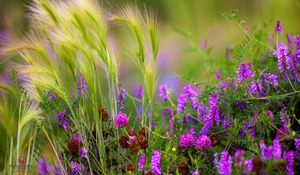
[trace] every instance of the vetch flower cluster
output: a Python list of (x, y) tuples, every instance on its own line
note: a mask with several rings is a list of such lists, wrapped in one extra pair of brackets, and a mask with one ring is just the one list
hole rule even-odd
[(151, 170), (154, 175), (161, 175), (161, 167), (160, 163), (161, 159), (161, 153), (159, 151), (155, 150), (152, 155), (151, 160), (150, 167), (151, 165)]

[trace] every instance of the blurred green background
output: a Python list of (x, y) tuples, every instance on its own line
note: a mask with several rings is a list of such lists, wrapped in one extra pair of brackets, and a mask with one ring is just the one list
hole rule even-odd
[[(162, 68), (160, 74), (163, 81), (167, 71), (180, 75), (191, 76), (193, 80), (211, 80), (215, 69), (224, 69), (231, 72), (230, 62), (225, 58), (226, 47), (232, 47), (241, 42), (245, 35), (238, 26), (223, 16), (220, 12), (228, 12), (232, 10), (239, 10), (238, 14), (240, 18), (246, 21), (244, 27), (250, 31), (257, 27), (263, 27), (266, 32), (273, 33), (274, 25), (278, 19), (282, 20), (284, 32), (294, 34), (299, 31), (300, 21), (300, 0), (99, 0), (106, 8), (115, 10), (127, 4), (138, 5), (142, 10), (146, 7), (155, 13), (159, 22), (160, 45), (159, 64)], [(13, 38), (28, 32), (29, 24), (28, 6), (33, 0), (0, 0), (0, 30), (8, 31)], [(120, 35), (116, 35), (115, 42), (121, 52), (117, 57), (124, 58), (129, 57), (126, 51), (129, 38)], [(136, 76), (128, 76), (131, 63), (125, 62), (121, 62), (121, 71), (125, 71), (120, 78), (124, 79), (124, 83), (134, 81)], [(213, 48), (208, 56), (205, 60), (203, 54), (194, 53), (192, 47), (201, 47), (201, 43), (206, 41), (207, 48)], [(181, 32), (189, 36), (188, 39), (179, 34)]]

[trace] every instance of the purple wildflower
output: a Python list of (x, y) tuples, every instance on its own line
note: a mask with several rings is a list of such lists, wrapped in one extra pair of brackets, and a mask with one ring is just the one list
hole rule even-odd
[(266, 115), (269, 119), (274, 120), (274, 116), (272, 112), (272, 110), (271, 112), (270, 110), (266, 112)]
[(278, 20), (275, 27), (275, 31), (277, 34), (282, 35), (282, 22), (279, 20)]
[(199, 136), (197, 140), (196, 140), (194, 145), (200, 150), (202, 151), (205, 150), (210, 149), (212, 145), (212, 143), (210, 139), (210, 138), (205, 135), (200, 135), (202, 136)]
[(294, 45), (293, 38), (291, 35), (287, 34), (286, 35), (286, 36), (288, 43), (290, 49), (292, 49)]
[(146, 162), (146, 158), (145, 154), (141, 154), (138, 164), (138, 171), (141, 172), (144, 170), (144, 166)]
[(273, 147), (272, 145), (268, 147), (267, 148), (263, 140), (262, 141), (261, 140), (259, 144), (260, 146), (262, 160), (267, 160), (271, 158), (273, 154)]
[(209, 100), (210, 104), (210, 108), (208, 116), (209, 114), (210, 116), (209, 118), (213, 119), (218, 125), (220, 122), (220, 109), (218, 107), (218, 97), (217, 97), (213, 95), (211, 95)]
[(139, 86), (137, 94), (137, 98), (141, 100), (143, 97), (143, 90), (142, 86)]
[(183, 147), (192, 147), (194, 145), (195, 139), (193, 135), (186, 133), (187, 134), (183, 134), (180, 138), (179, 141), (179, 145)]
[(88, 154), (88, 149), (84, 147), (82, 147), (81, 151), (80, 149), (80, 154), (81, 158), (83, 158), (87, 156)]
[(253, 160), (251, 159), (247, 160), (245, 160), (244, 165), (246, 168), (243, 172), (244, 174), (248, 174), (252, 172), (253, 170)]
[(120, 106), (120, 107), (119, 111), (122, 112), (123, 111), (126, 98), (126, 90), (123, 88), (121, 88), (119, 93), (117, 101)]
[(222, 79), (222, 75), (220, 71), (218, 70), (215, 72), (217, 79), (221, 80), (219, 79)]
[(251, 86), (249, 90), (252, 95), (255, 96), (259, 95), (260, 96), (265, 96), (266, 94), (266, 93), (263, 88), (259, 80), (255, 80), (253, 77), (251, 84)]
[(243, 150), (236, 150), (235, 155), (234, 153), (234, 158), (233, 159), (236, 166), (240, 168), (243, 166), (243, 163), (245, 159), (244, 157), (245, 151)]
[(273, 156), (274, 160), (280, 160), (281, 158), (282, 151), (279, 139), (274, 139), (273, 142)]
[(287, 166), (286, 167), (286, 171), (288, 175), (294, 175), (294, 167), (293, 169), (294, 163), (294, 157), (295, 159), (294, 153), (293, 151), (289, 151), (284, 153), (284, 158), (286, 162)]
[(297, 63), (296, 56), (292, 55), (288, 55), (286, 58), (287, 65), (287, 69), (291, 71), (296, 79), (298, 80), (299, 79), (298, 74), (298, 67)]
[(180, 94), (178, 98), (177, 111), (178, 116), (180, 114), (186, 109), (186, 105), (187, 99), (186, 95), (183, 93), (184, 94)]
[(169, 100), (167, 88), (165, 84), (161, 84), (159, 87), (159, 93), (160, 91), (159, 95), (163, 100), (164, 101), (168, 101)]
[(44, 159), (42, 158), (41, 158), (38, 163), (38, 172), (42, 175), (46, 175), (50, 174), (50, 173), (53, 169), (53, 167), (46, 163)]
[(192, 85), (188, 84), (184, 87), (185, 96), (186, 94), (187, 99), (191, 101), (192, 108), (196, 109), (200, 108), (200, 103), (198, 99), (198, 95), (197, 92), (192, 89)]
[(114, 120), (115, 124), (115, 128), (121, 128), (127, 126), (128, 124), (129, 119), (128, 118), (126, 114), (122, 113), (121, 113), (117, 115)]
[(295, 43), (297, 47), (296, 46), (295, 54), (295, 58), (296, 58), (299, 64), (300, 60), (300, 36), (295, 36)]
[(87, 87), (88, 89), (86, 79), (85, 80), (84, 76), (78, 76), (77, 78), (77, 82), (78, 96), (82, 96), (84, 92), (87, 93)]
[(274, 87), (278, 87), (279, 86), (278, 79), (277, 75), (275, 74), (268, 73), (264, 73), (261, 77), (263, 81), (264, 84), (268, 84), (274, 86)]
[(198, 170), (196, 170), (191, 174), (194, 175), (200, 175)]
[(230, 118), (226, 116), (224, 116), (224, 119), (222, 123), (222, 128), (227, 129), (231, 126), (231, 122), (232, 122)]
[(57, 98), (57, 94), (50, 91), (48, 92), (50, 93), (48, 93), (50, 101), (55, 101)]
[(286, 71), (287, 69), (287, 57), (291, 56), (289, 55), (289, 51), (288, 47), (283, 44), (284, 43), (280, 43), (278, 44), (278, 48), (277, 50), (273, 52), (273, 55), (277, 57), (278, 61), (278, 69), (280, 73), (282, 73)]
[(152, 173), (155, 175), (161, 175), (161, 169), (160, 165), (161, 157), (161, 153), (159, 151), (155, 150), (152, 155), (151, 160), (150, 166), (151, 166)]
[(294, 141), (295, 147), (297, 152), (298, 150), (300, 153), (300, 138), (295, 138)]
[(220, 161), (218, 161), (217, 157), (217, 153), (213, 156), (215, 156), (214, 163), (218, 171), (218, 174), (223, 175), (231, 175), (232, 173), (232, 157), (228, 155), (228, 152), (224, 151), (222, 153), (221, 151)]
[(238, 68), (238, 76), (237, 78), (239, 83), (243, 83), (241, 82), (245, 81), (252, 75), (251, 64), (240, 64), (240, 66)]
[(70, 125), (70, 120), (67, 116), (67, 109), (64, 109), (58, 116), (58, 125), (63, 128), (64, 131), (67, 131), (68, 129), (69, 123)]
[(71, 161), (70, 163), (70, 167), (74, 175), (78, 175), (82, 173), (84, 169), (84, 165), (82, 164), (76, 163), (78, 162)]
[(280, 111), (280, 118), (283, 128), (287, 129), (288, 131), (288, 126), (290, 122), (290, 118), (286, 113), (285, 115), (284, 111)]

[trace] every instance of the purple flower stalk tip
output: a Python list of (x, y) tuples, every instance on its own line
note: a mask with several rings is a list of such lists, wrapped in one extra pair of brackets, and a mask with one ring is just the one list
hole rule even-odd
[(221, 152), (220, 160), (218, 162), (218, 155), (216, 152), (214, 156), (215, 157), (214, 160), (214, 164), (217, 169), (217, 170), (219, 174), (220, 175), (231, 175), (232, 173), (232, 158), (229, 154), (228, 156), (228, 152), (225, 151)]
[(273, 156), (274, 160), (279, 160), (281, 159), (282, 151), (282, 150), (279, 139), (274, 139), (273, 142)]
[(80, 150), (80, 154), (81, 158), (86, 157), (88, 154), (88, 149), (84, 147)]
[(138, 164), (138, 171), (141, 172), (144, 170), (144, 166), (146, 162), (146, 158), (145, 154), (141, 154)]
[(120, 91), (118, 96), (117, 103), (118, 103), (120, 107), (119, 106), (119, 111), (122, 112), (123, 111), (126, 98), (126, 89), (122, 88), (120, 88)]
[(286, 171), (288, 175), (294, 175), (294, 162), (295, 156), (293, 151), (289, 151), (284, 153), (284, 158), (287, 165), (286, 166)]
[(46, 175), (50, 174), (50, 173), (53, 169), (53, 167), (46, 163), (44, 159), (42, 158), (41, 158), (38, 163), (38, 172), (42, 175)]
[(282, 22), (279, 20), (278, 20), (275, 27), (275, 31), (277, 34), (282, 35)]
[(163, 100), (164, 101), (168, 101), (169, 100), (167, 88), (165, 84), (161, 84), (159, 87), (159, 95)]
[(115, 124), (115, 128), (120, 128), (124, 127), (128, 125), (129, 120), (126, 114), (122, 113), (121, 113), (117, 115), (114, 120)]
[(77, 78), (77, 82), (78, 96), (82, 96), (84, 92), (86, 93), (88, 92), (87, 89), (88, 88), (86, 80), (84, 76), (78, 76)]
[(161, 167), (160, 163), (161, 159), (161, 153), (159, 151), (155, 150), (152, 155), (150, 164), (152, 172), (155, 175), (161, 175)]
[(241, 83), (245, 81), (251, 76), (252, 76), (251, 64), (240, 64), (240, 66), (238, 68), (238, 76), (237, 78), (239, 83)]

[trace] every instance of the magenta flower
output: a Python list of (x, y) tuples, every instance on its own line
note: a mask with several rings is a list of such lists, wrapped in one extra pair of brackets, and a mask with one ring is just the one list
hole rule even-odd
[(145, 154), (141, 154), (138, 164), (138, 171), (141, 172), (144, 170), (144, 166), (146, 162), (146, 158)]
[(196, 140), (194, 145), (200, 150), (202, 151), (205, 150), (210, 149), (212, 145), (212, 143), (209, 137), (205, 135), (200, 135), (202, 136), (199, 136), (197, 140)]
[(151, 170), (154, 175), (161, 175), (161, 167), (160, 163), (161, 159), (161, 153), (159, 151), (155, 150), (152, 155), (151, 160), (150, 167), (151, 165)]
[(81, 151), (80, 149), (80, 154), (81, 158), (86, 157), (88, 154), (88, 149), (84, 147), (82, 147)]
[(294, 175), (294, 166), (293, 168), (294, 164), (294, 157), (295, 159), (294, 153), (293, 151), (289, 151), (284, 153), (284, 158), (286, 162), (287, 166), (286, 164), (286, 171), (288, 175)]
[(43, 158), (39, 160), (38, 165), (38, 172), (42, 175), (46, 175), (50, 174), (51, 171), (52, 173), (53, 167), (46, 163), (44, 159)]
[(187, 99), (186, 95), (183, 93), (184, 94), (180, 94), (178, 98), (177, 111), (178, 116), (180, 114), (186, 109), (186, 105)]
[(251, 159), (247, 160), (245, 160), (244, 162), (244, 166), (247, 168), (243, 171), (244, 174), (248, 174), (252, 172), (253, 170), (253, 160)]
[(121, 113), (117, 115), (114, 120), (115, 126), (115, 128), (120, 128), (124, 127), (128, 125), (129, 120), (126, 114), (122, 113)]
[(122, 88), (120, 88), (120, 91), (118, 97), (117, 102), (119, 105), (119, 111), (122, 112), (123, 111), (126, 98), (126, 89)]
[(191, 134), (185, 133), (187, 134), (184, 134), (180, 137), (179, 142), (179, 146), (186, 147), (192, 147), (194, 145), (195, 141), (195, 139), (193, 135)]
[(279, 160), (281, 159), (282, 151), (282, 150), (279, 139), (274, 139), (273, 142), (273, 156), (274, 160)]
[(240, 64), (238, 68), (238, 76), (237, 78), (239, 83), (243, 83), (241, 82), (245, 81), (252, 75), (251, 64)]
[(287, 57), (290, 57), (289, 52), (289, 51), (288, 47), (283, 44), (284, 43), (280, 43), (278, 44), (278, 48), (277, 50), (273, 52), (273, 55), (277, 57), (278, 65), (278, 69), (280, 73), (282, 73), (286, 71), (287, 69)]
[(217, 170), (219, 175), (231, 175), (232, 173), (232, 158), (229, 154), (228, 156), (228, 152), (224, 151), (221, 154), (219, 162), (218, 160), (218, 156), (216, 152), (214, 156), (215, 157), (214, 160), (214, 164)]
[(268, 147), (267, 148), (263, 140), (261, 140), (259, 144), (260, 145), (261, 155), (262, 160), (264, 160), (264, 161), (269, 159), (272, 158), (273, 152), (273, 147), (272, 145)]
[(282, 22), (279, 20), (278, 20), (275, 27), (275, 31), (277, 34), (282, 35)]
[(86, 80), (84, 77), (85, 76), (77, 76), (77, 82), (78, 96), (82, 96), (84, 92), (86, 93), (88, 92), (87, 89), (88, 88)]
[(161, 84), (159, 87), (159, 95), (164, 101), (168, 101), (169, 100), (167, 88), (165, 84)]
[(243, 166), (243, 163), (245, 159), (244, 157), (245, 151), (243, 150), (236, 150), (235, 155), (234, 153), (234, 158), (233, 159), (236, 166), (240, 168)]
[(300, 138), (295, 138), (294, 141), (295, 146), (296, 150), (296, 151), (300, 151)]

